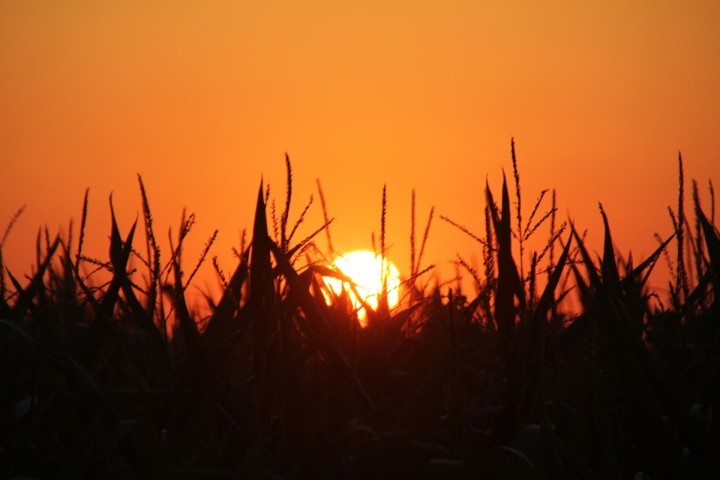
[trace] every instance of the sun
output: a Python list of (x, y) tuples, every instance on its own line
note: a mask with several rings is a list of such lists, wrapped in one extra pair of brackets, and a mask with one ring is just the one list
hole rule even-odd
[(354, 282), (354, 291), (348, 283), (332, 277), (325, 277), (325, 283), (334, 293), (340, 294), (344, 288), (349, 294), (354, 306), (358, 313), (358, 318), (362, 326), (366, 325), (367, 314), (360, 298), (370, 307), (374, 310), (378, 308), (378, 303), (383, 287), (383, 279), (386, 278), (388, 307), (392, 308), (398, 304), (400, 295), (400, 276), (397, 268), (390, 260), (367, 250), (356, 250), (340, 255), (334, 260), (333, 265)]

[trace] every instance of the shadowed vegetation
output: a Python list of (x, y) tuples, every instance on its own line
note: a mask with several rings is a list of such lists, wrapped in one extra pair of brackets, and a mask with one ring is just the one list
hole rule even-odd
[[(476, 267), (457, 256), (458, 269), (475, 282), (475, 294), (431, 282), (422, 258), (435, 212), (431, 210), (419, 244), (416, 237), (415, 192), (412, 197), (409, 273), (403, 285), (403, 303), (391, 310), (386, 301), (368, 312), (368, 328), (361, 328), (348, 295), (327, 291), (323, 277), (348, 278), (330, 268), (314, 241), (325, 236), (332, 251), (330, 224), (322, 189), (318, 188), (325, 221), (309, 237), (294, 241), (313, 199), (292, 221), (292, 169), (287, 156), (287, 192), (279, 215), (265, 185), (259, 186), (251, 241), (236, 250), (237, 265), (229, 276), (211, 259), (223, 290), (204, 316), (188, 308), (188, 286), (209, 255), (218, 232), (212, 233), (188, 275), (184, 270), (184, 244), (194, 225), (194, 216), (183, 213), (178, 231), (169, 237), (169, 252), (161, 251), (154, 229), (149, 197), (139, 177), (143, 225), (119, 226), (110, 200), (111, 231), (108, 260), (91, 259), (82, 254), (89, 193), (84, 198), (78, 241), (42, 230), (36, 239), (37, 263), (31, 275), (20, 279), (2, 267), (2, 246), (18, 214), (11, 219), (0, 244), (0, 470), (11, 476), (126, 478), (492, 478), (527, 479), (630, 478), (642, 471), (652, 478), (711, 478), (719, 476), (720, 427), (717, 418), (720, 396), (720, 315), (717, 294), (720, 284), (720, 236), (714, 224), (714, 196), (710, 183), (711, 211), (702, 208), (697, 185), (693, 184), (692, 216), (686, 215), (681, 157), (678, 210), (670, 209), (671, 229), (651, 256), (638, 262), (617, 254), (608, 217), (600, 205), (605, 237), (601, 255), (591, 253), (574, 222), (558, 222), (555, 191), (542, 191), (530, 211), (522, 211), (520, 175), (513, 142), (511, 150), (515, 202), (504, 179), (498, 195), (486, 184), (481, 236), (445, 216), (443, 220), (476, 239), (483, 265)], [(651, 292), (647, 283), (651, 270), (662, 256), (675, 274), (666, 300)], [(379, 253), (385, 255), (388, 200), (383, 189)], [(539, 251), (530, 250), (530, 238), (546, 235)], [(566, 301), (571, 295), (581, 307), (570, 311)]]

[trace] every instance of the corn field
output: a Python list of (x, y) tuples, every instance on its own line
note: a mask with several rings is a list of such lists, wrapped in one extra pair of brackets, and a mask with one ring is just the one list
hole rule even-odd
[[(320, 237), (330, 236), (331, 220), (315, 227), (313, 234), (296, 242), (295, 234), (309, 207), (291, 222), (292, 172), (289, 160), (284, 210), (279, 218), (268, 212), (268, 189), (260, 185), (251, 240), (237, 250), (235, 270), (226, 275), (210, 255), (215, 233), (186, 273), (184, 243), (195, 217), (185, 215), (167, 252), (158, 246), (148, 194), (139, 178), (143, 218), (126, 229), (119, 226), (110, 202), (111, 227), (108, 259), (87, 258), (83, 252), (87, 192), (77, 241), (42, 230), (37, 239), (37, 263), (31, 275), (19, 279), (2, 267), (2, 246), (16, 218), (11, 219), (0, 246), (0, 476), (47, 478), (452, 478), (531, 479), (720, 478), (720, 304), (720, 236), (714, 222), (714, 197), (709, 211), (701, 206), (697, 185), (693, 183), (692, 211), (686, 214), (682, 158), (679, 162), (678, 205), (669, 209), (673, 234), (659, 239), (656, 252), (638, 262), (616, 253), (609, 220), (600, 205), (605, 245), (598, 256), (588, 250), (576, 224), (558, 219), (554, 192), (542, 191), (530, 210), (523, 210), (520, 179), (513, 145), (511, 186), (504, 180), (497, 197), (489, 185), (485, 187), (484, 232), (478, 235), (446, 216), (442, 219), (476, 239), (481, 269), (458, 257), (457, 265), (476, 286), (474, 294), (428, 279), (432, 268), (422, 266), (422, 254), (433, 217), (432, 211), (420, 240), (415, 239), (415, 203), (412, 208), (411, 267), (402, 284), (402, 302), (394, 309), (381, 300), (363, 329), (347, 294), (329, 294), (323, 278), (343, 276), (314, 253)], [(203, 314), (189, 308), (189, 286), (202, 263), (213, 263), (223, 290)], [(666, 262), (673, 272), (669, 296), (661, 299), (647, 283), (657, 262)], [(383, 198), (381, 248), (384, 255), (386, 202)], [(571, 296), (579, 308), (567, 307)]]

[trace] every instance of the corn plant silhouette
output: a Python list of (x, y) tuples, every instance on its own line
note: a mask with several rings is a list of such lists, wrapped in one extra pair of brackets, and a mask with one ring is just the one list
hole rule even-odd
[[(400, 307), (369, 309), (369, 327), (362, 329), (346, 292), (327, 296), (326, 276), (353, 283), (314, 254), (316, 237), (323, 233), (332, 252), (328, 209), (318, 181), (324, 222), (303, 239), (295, 241), (312, 201), (291, 216), (293, 169), (286, 155), (287, 183), (280, 213), (267, 185), (260, 180), (250, 243), (241, 245), (230, 277), (212, 260), (224, 288), (205, 315), (189, 307), (189, 286), (209, 255), (218, 233), (213, 232), (186, 276), (186, 244), (196, 217), (184, 211), (166, 249), (157, 240), (148, 192), (139, 176), (143, 225), (120, 225), (110, 198), (110, 237), (107, 261), (84, 254), (89, 192), (85, 192), (76, 246), (70, 228), (67, 238), (41, 229), (36, 240), (37, 263), (31, 275), (19, 279), (3, 265), (5, 242), (23, 209), (11, 218), (0, 242), (0, 469), (9, 476), (126, 477), (368, 478), (373, 477), (630, 478), (642, 472), (653, 478), (716, 478), (719, 474), (718, 383), (720, 236), (714, 222), (714, 193), (710, 183), (711, 210), (703, 209), (699, 187), (693, 182), (692, 207), (686, 211), (681, 158), (677, 212), (671, 208), (671, 231), (652, 254), (640, 261), (618, 255), (608, 213), (599, 205), (605, 235), (601, 253), (593, 255), (575, 221), (558, 222), (555, 193), (544, 189), (528, 211), (523, 211), (518, 158), (511, 142), (515, 202), (504, 176), (498, 198), (485, 182), (482, 236), (445, 216), (440, 218), (477, 241), (481, 269), (457, 256), (456, 264), (471, 277), (477, 289), (471, 296), (451, 283), (421, 284), (420, 277), (432, 269), (421, 264), (435, 210), (431, 208), (421, 242), (416, 235), (415, 202), (411, 205), (410, 270), (403, 284), (408, 293)], [(673, 273), (667, 300), (648, 285), (651, 271), (663, 257)], [(385, 254), (389, 203), (385, 188), (381, 206), (379, 253)], [(532, 250), (531, 236), (548, 233), (538, 252)], [(577, 296), (579, 307), (570, 311), (567, 296)]]

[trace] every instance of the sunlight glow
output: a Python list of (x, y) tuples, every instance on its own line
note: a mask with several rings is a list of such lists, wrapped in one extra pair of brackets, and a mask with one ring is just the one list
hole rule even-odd
[[(378, 301), (382, 292), (383, 274), (387, 280), (388, 307), (392, 308), (398, 304), (399, 300), (400, 275), (396, 266), (385, 257), (384, 262), (379, 255), (367, 250), (355, 250), (339, 256), (333, 261), (333, 266), (352, 279), (355, 284), (355, 290), (368, 306), (375, 310), (378, 306)], [(360, 323), (364, 328), (367, 323), (367, 314), (360, 300), (348, 283), (332, 277), (324, 277), (325, 283), (337, 296), (342, 293), (343, 289), (349, 293), (353, 306), (357, 310)]]

